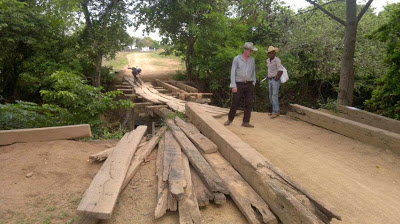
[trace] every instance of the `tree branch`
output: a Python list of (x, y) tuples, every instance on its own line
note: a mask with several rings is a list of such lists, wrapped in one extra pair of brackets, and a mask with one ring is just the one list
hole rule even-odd
[(358, 16), (357, 17), (357, 22), (359, 22), (367, 10), (370, 6), (373, 1), (374, 0), (369, 0), (367, 3), (360, 12)]
[(333, 19), (335, 20), (341, 24), (345, 26), (346, 26), (346, 22), (341, 19), (333, 14), (317, 3), (311, 0), (305, 0), (308, 2), (318, 8)]

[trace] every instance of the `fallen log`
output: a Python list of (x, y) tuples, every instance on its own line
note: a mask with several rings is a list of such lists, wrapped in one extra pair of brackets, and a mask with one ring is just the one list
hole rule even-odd
[(187, 123), (178, 117), (175, 117), (175, 122), (198, 149), (202, 150), (205, 153), (212, 153), (217, 152), (217, 148), (218, 148), (215, 144), (203, 135), (200, 132), (195, 126), (192, 126)]
[(225, 182), (229, 188), (231, 197), (235, 203), (251, 224), (268, 223), (272, 224), (278, 223), (278, 221), (265, 202), (241, 176), (230, 164), (227, 160), (224, 159), (220, 153), (215, 153), (211, 154), (204, 154), (205, 158), (215, 170), (218, 174)]
[(35, 142), (56, 140), (71, 139), (84, 137), (88, 137), (92, 136), (90, 125), (86, 124), (81, 125), (75, 125), (54, 127), (36, 128), (25, 129), (3, 130), (0, 131), (0, 145), (6, 145), (15, 143), (30, 142)]
[(294, 111), (287, 114), (290, 116), (327, 129), (346, 136), (381, 148), (386, 149), (390, 149), (394, 152), (400, 154), (400, 134), (388, 131), (343, 118), (326, 113), (299, 105), (293, 103), (290, 108)]
[(186, 114), (199, 129), (203, 133), (218, 146), (220, 152), (242, 176), (247, 182), (263, 199), (274, 213), (284, 223), (329, 223), (332, 218), (341, 219), (334, 211), (316, 198), (299, 190), (294, 186), (299, 186), (298, 184), (288, 183), (285, 179), (281, 177), (283, 172), (279, 174), (269, 168), (272, 166), (270, 162), (254, 149), (243, 141), (237, 136), (205, 112), (194, 103), (186, 103)]
[(169, 187), (170, 192), (173, 197), (178, 200), (184, 196), (184, 187), (185, 189), (187, 184), (185, 179), (184, 172), (182, 162), (182, 157), (181, 148), (172, 135), (170, 131), (165, 132), (165, 147), (163, 165), (163, 181), (168, 181)]
[(208, 189), (213, 193), (218, 193), (229, 194), (229, 191), (224, 182), (212, 168), (193, 144), (186, 136), (179, 127), (175, 124), (173, 120), (167, 120), (167, 124), (176, 139), (182, 148), (182, 149), (188, 158), (190, 162), (204, 182)]
[(185, 178), (186, 180), (187, 186), (185, 189), (184, 196), (180, 199), (178, 200), (179, 214), (179, 220), (180, 224), (194, 224), (201, 223), (201, 217), (199, 209), (199, 206), (196, 197), (194, 193), (193, 186), (191, 178), (191, 174), (190, 169), (189, 162), (187, 158), (183, 153), (182, 156), (182, 162), (185, 174)]
[(79, 215), (93, 217), (100, 219), (110, 219), (116, 203), (119, 193), (122, 189), (123, 183), (133, 156), (141, 139), (142, 139), (147, 130), (147, 126), (138, 126), (137, 129), (124, 135), (96, 175), (89, 187), (86, 191), (77, 209)]

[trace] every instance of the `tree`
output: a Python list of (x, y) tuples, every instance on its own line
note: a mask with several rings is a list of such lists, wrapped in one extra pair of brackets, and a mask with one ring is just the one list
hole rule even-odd
[(345, 105), (350, 106), (353, 104), (354, 92), (354, 59), (356, 43), (357, 30), (358, 24), (361, 19), (371, 4), (373, 0), (369, 0), (366, 5), (365, 4), (357, 16), (357, 4), (356, 0), (346, 0), (346, 22), (332, 13), (316, 2), (311, 0), (305, 0), (310, 3), (322, 11), (333, 19), (341, 24), (345, 27), (345, 33), (343, 49), (341, 60), (341, 66), (340, 77), (339, 90), (337, 102), (338, 105)]
[(108, 0), (104, 1), (86, 0), (82, 0), (80, 6), (85, 19), (85, 26), (82, 37), (84, 41), (82, 47), (85, 48), (87, 53), (91, 59), (94, 66), (95, 70), (92, 76), (92, 85), (99, 87), (101, 84), (101, 75), (102, 61), (103, 57), (114, 57), (117, 52), (130, 43), (129, 35), (125, 32), (125, 26), (130, 25), (130, 21), (127, 16), (129, 11), (129, 2), (122, 0)]

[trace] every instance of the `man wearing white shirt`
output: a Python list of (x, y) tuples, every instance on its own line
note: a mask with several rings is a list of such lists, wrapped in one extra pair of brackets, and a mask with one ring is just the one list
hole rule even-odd
[(280, 77), (282, 76), (284, 68), (281, 63), (281, 61), (276, 55), (279, 51), (279, 49), (275, 47), (271, 46), (269, 46), (267, 51), (265, 52), (267, 53), (269, 58), (266, 60), (268, 69), (268, 73), (267, 77), (269, 80), (269, 98), (272, 105), (272, 113), (270, 113), (271, 118), (275, 118), (279, 116), (280, 115), (279, 100), (279, 90), (281, 82), (280, 81)]

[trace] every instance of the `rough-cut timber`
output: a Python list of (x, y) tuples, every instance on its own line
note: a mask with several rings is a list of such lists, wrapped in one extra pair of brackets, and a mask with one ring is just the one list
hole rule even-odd
[[(107, 149), (91, 155), (90, 154), (89, 159), (100, 162), (106, 160), (110, 154), (111, 154), (114, 149), (114, 147), (112, 147)], [(139, 148), (140, 148), (146, 144), (147, 144), (146, 140), (145, 140), (146, 138), (144, 137), (138, 147)]]
[(181, 199), (184, 195), (184, 189), (187, 183), (185, 178), (184, 173), (182, 162), (182, 157), (181, 148), (172, 135), (170, 131), (165, 132), (165, 147), (163, 165), (163, 181), (168, 181), (170, 193), (176, 199)]
[(214, 194), (211, 193), (204, 184), (199, 176), (192, 166), (190, 166), (191, 176), (192, 181), (197, 201), (199, 206), (202, 207), (210, 204), (209, 200), (210, 201), (214, 199)]
[(158, 79), (156, 79), (156, 83), (162, 87), (169, 90), (173, 92), (179, 92), (181, 91), (180, 88), (176, 87), (172, 85), (162, 81)]
[(84, 216), (86, 215), (100, 219), (109, 219), (111, 216), (117, 200), (118, 195), (121, 190), (128, 169), (133, 156), (140, 142), (147, 130), (147, 126), (138, 126), (136, 130), (125, 134), (123, 138), (119, 142), (101, 168), (96, 175), (89, 187), (86, 191), (79, 205), (77, 210), (79, 214)]
[(188, 158), (190, 162), (197, 172), (202, 179), (205, 184), (212, 193), (218, 193), (229, 194), (229, 190), (224, 182), (218, 175), (215, 171), (207, 162), (195, 146), (186, 136), (179, 127), (175, 124), (173, 120), (167, 120), (167, 124), (178, 142), (182, 148), (182, 149)]
[(175, 117), (175, 122), (198, 149), (202, 150), (205, 153), (212, 153), (217, 152), (217, 148), (218, 148), (215, 144), (203, 135), (200, 132), (197, 128), (189, 125), (184, 121), (178, 117)]
[(164, 126), (160, 128), (160, 129), (148, 142), (144, 142), (145, 144), (138, 149), (133, 158), (130, 165), (125, 178), (122, 189), (124, 189), (133, 177), (140, 167), (141, 165), (144, 161), (149, 155), (158, 143), (161, 137), (165, 134), (167, 128), (168, 127)]
[(157, 202), (155, 210), (155, 217), (156, 219), (162, 217), (166, 212), (168, 208), (168, 185), (166, 181), (163, 181), (163, 157), (165, 145), (165, 138), (164, 138), (160, 140), (158, 147), (156, 163), (156, 174), (158, 183), (157, 192)]
[(294, 187), (294, 185), (288, 182), (278, 174), (269, 168), (270, 162), (254, 149), (204, 111), (194, 103), (186, 103), (186, 114), (190, 119), (199, 129), (204, 134), (218, 146), (220, 152), (242, 176), (264, 200), (279, 219), (284, 223), (328, 223), (332, 218), (341, 219), (340, 217), (323, 203), (317, 199), (311, 200), (309, 196)]
[(294, 111), (288, 113), (289, 116), (300, 119), (307, 122), (327, 129), (354, 139), (385, 149), (390, 149), (394, 152), (400, 154), (400, 134), (395, 133), (373, 127), (357, 122), (336, 116), (316, 110), (305, 107), (300, 105), (292, 104), (290, 108)]
[(193, 87), (178, 81), (170, 80), (168, 82), (180, 88), (181, 89), (190, 93), (198, 93), (198, 92), (197, 88)]
[(353, 107), (339, 105), (337, 108), (340, 114), (344, 114), (345, 118), (358, 122), (371, 126), (382, 129), (399, 134), (400, 134), (400, 121), (386, 117), (382, 116)]
[(6, 145), (21, 142), (33, 142), (46, 141), (68, 139), (79, 138), (84, 137), (88, 137), (92, 136), (90, 125), (86, 124), (81, 125), (62, 126), (56, 127), (36, 128), (26, 129), (4, 130), (0, 130), (0, 145)]
[(204, 156), (206, 159), (219, 175), (225, 182), (229, 188), (231, 197), (250, 223), (252, 224), (267, 223), (278, 223), (277, 219), (270, 210), (268, 206), (264, 201), (253, 189), (241, 176), (231, 165), (228, 161), (224, 159), (220, 153), (215, 153), (211, 154), (205, 154)]
[(183, 198), (182, 198), (178, 201), (179, 213), (179, 218), (180, 224), (196, 224), (201, 223), (201, 217), (198, 204), (193, 188), (191, 177), (189, 162), (187, 158), (183, 153), (182, 156), (182, 163), (184, 168), (186, 183), (187, 181), (187, 187), (185, 188), (185, 192)]

